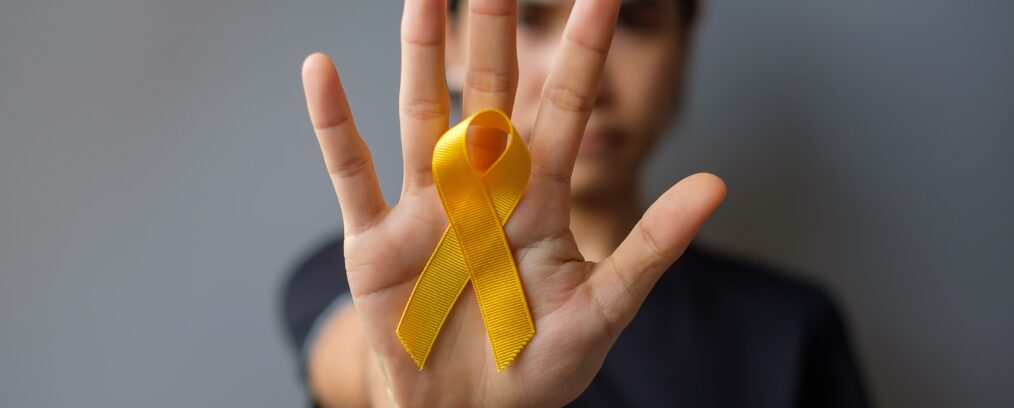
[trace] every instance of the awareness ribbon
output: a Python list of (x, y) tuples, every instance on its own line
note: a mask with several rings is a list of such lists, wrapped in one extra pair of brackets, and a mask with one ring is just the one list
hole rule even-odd
[[(404, 347), (421, 370), (446, 319), (465, 286), (471, 281), (489, 339), (497, 369), (501, 371), (511, 363), (534, 335), (535, 330), (511, 250), (502, 229), (520, 199), (527, 183), (531, 165), (529, 152), (505, 113), (498, 110), (489, 109), (478, 112), (445, 132), (437, 142), (432, 159), (432, 173), (449, 222), (448, 226), (419, 277), (402, 315), (396, 332)], [(507, 144), (500, 156), (484, 173), (473, 165), (468, 156), (467, 132), (470, 126), (498, 130), (508, 135)]]

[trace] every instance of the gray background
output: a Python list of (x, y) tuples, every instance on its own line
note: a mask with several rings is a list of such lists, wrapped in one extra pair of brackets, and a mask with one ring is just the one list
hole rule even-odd
[[(319, 49), (337, 57), (362, 130), (374, 150), (387, 195), (396, 197), (400, 174), (395, 112), (400, 1), (1, 0), (0, 5), (0, 407), (112, 407), (294, 406), (303, 398), (277, 317), (280, 286), (293, 260), (338, 228), (339, 215), (304, 112), (298, 74), (302, 56)], [(845, 309), (873, 392), (883, 406), (1014, 406), (1014, 312), (1012, 253), (1014, 194), (1014, 35), (1012, 2), (925, 0), (794, 1), (708, 0), (695, 54), (686, 119), (657, 155), (647, 191), (652, 197), (690, 171), (709, 170), (724, 176), (730, 187), (729, 199), (707, 227), (702, 239), (725, 249), (767, 261), (827, 284)]]

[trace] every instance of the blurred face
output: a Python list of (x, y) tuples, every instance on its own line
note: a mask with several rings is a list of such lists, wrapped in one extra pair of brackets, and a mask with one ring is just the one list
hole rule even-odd
[[(572, 181), (572, 193), (575, 200), (599, 201), (634, 191), (642, 164), (666, 126), (678, 102), (683, 74), (684, 31), (676, 0), (634, 0), (623, 2), (612, 45), (604, 68), (597, 100), (583, 138)], [(544, 83), (550, 71), (573, 0), (519, 0), (518, 37), (519, 82), (513, 116), (513, 121), (522, 135), (529, 135), (534, 124)], [(465, 47), (456, 44), (464, 30), (453, 30), (449, 42), (450, 52), (462, 55)], [(466, 27), (466, 3), (459, 8), (457, 27)]]

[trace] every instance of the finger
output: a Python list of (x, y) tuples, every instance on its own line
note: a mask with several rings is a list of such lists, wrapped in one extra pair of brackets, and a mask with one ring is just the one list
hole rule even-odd
[[(544, 86), (542, 98), (533, 130), (531, 143), (533, 181), (550, 181), (565, 186), (569, 183), (581, 138), (593, 107), (601, 73), (611, 41), (620, 5), (620, 0), (578, 0), (573, 7), (553, 66)], [(559, 189), (564, 193), (570, 194), (568, 189)]]
[(612, 329), (614, 337), (628, 324), (658, 279), (684, 251), (705, 221), (724, 199), (726, 188), (724, 182), (716, 176), (706, 173), (699, 173), (686, 178), (665, 192), (646, 212), (628, 236), (608, 258), (597, 265), (586, 283), (600, 306), (608, 327)]
[(462, 98), (464, 116), (486, 108), (495, 108), (511, 114), (518, 77), (516, 42), (516, 0), (469, 0), (468, 5), (468, 47), (466, 64), (465, 81)]
[(431, 159), (436, 140), (447, 130), (450, 107), (449, 97), (444, 75), (445, 30), (447, 14), (446, 0), (410, 0), (405, 2), (401, 32), (402, 52), (401, 81), (399, 105), (405, 175), (403, 193), (415, 188), (432, 185)]
[(320, 52), (308, 56), (302, 67), (302, 76), (307, 106), (314, 129), (324, 157), (325, 164), (333, 184), (341, 208), (346, 235), (352, 235), (376, 223), (387, 208), (376, 175), (371, 156), (366, 145), (357, 132), (347, 100), (336, 70), (329, 58)]

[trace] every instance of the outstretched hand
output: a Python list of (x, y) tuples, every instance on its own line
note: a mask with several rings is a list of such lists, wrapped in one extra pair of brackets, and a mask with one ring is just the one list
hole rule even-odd
[[(358, 133), (334, 64), (323, 54), (310, 55), (303, 65), (303, 79), (309, 113), (343, 213), (347, 275), (359, 322), (393, 400), (399, 406), (558, 406), (573, 400), (588, 386), (620, 332), (626, 327), (661, 274), (680, 256), (698, 230), (725, 195), (724, 183), (710, 173), (690, 176), (666, 191), (648, 210), (615, 252), (600, 263), (585, 262), (570, 231), (570, 179), (615, 26), (620, 0), (578, 0), (573, 7), (548, 78), (530, 139), (532, 170), (526, 192), (503, 229), (513, 252), (537, 333), (513, 364), (498, 374), (473, 294), (467, 287), (441, 330), (425, 368), (420, 372), (395, 335), (399, 319), (420, 272), (448, 224), (431, 173), (431, 157), (437, 139), (448, 129), (450, 105), (444, 72), (444, 47), (447, 12), (444, 0), (407, 0), (402, 21), (402, 69), (399, 113), (405, 172), (400, 202), (390, 208), (383, 198), (369, 150)], [(463, 102), (465, 116), (486, 107), (512, 112), (517, 81), (515, 1), (471, 0), (468, 4), (468, 53)]]

